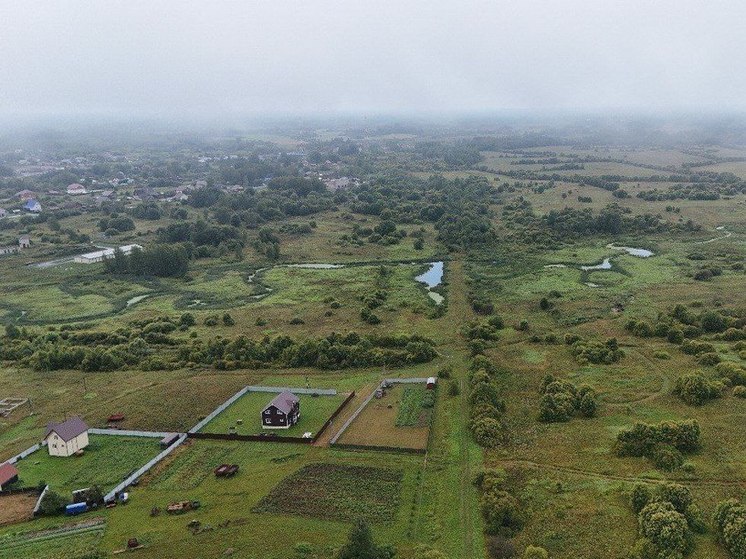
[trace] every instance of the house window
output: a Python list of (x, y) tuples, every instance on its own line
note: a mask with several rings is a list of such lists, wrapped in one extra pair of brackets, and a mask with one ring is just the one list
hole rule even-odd
[(266, 415), (269, 415), (270, 414), (270, 410), (268, 409), (264, 411), (265, 416)]
[(265, 418), (265, 424), (269, 424), (270, 423), (270, 419), (269, 418)]

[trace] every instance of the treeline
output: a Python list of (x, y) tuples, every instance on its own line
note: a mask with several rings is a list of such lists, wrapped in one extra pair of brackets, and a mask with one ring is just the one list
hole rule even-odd
[(116, 274), (128, 274), (141, 276), (172, 277), (182, 277), (187, 274), (189, 262), (189, 254), (183, 245), (154, 244), (144, 249), (134, 247), (129, 254), (124, 254), (119, 248), (115, 249), (114, 257), (104, 260), (104, 268), (107, 273)]
[[(68, 327), (42, 334), (10, 326), (0, 340), (0, 359), (43, 371), (66, 369), (78, 369), (86, 371), (111, 371), (125, 369), (160, 370), (199, 366), (211, 366), (219, 370), (243, 368), (287, 367), (315, 367), (323, 369), (338, 369), (372, 366), (398, 367), (428, 362), (437, 356), (434, 341), (417, 335), (363, 336), (353, 332), (344, 335), (333, 333), (323, 338), (298, 340), (287, 336), (265, 337), (256, 341), (243, 336), (232, 339), (221, 337), (205, 340), (172, 336), (175, 331), (186, 331), (196, 322), (189, 312), (176, 319), (161, 317), (151, 320), (131, 322), (128, 327), (109, 332), (74, 330)], [(229, 327), (235, 324), (229, 315), (224, 315), (223, 325)]]

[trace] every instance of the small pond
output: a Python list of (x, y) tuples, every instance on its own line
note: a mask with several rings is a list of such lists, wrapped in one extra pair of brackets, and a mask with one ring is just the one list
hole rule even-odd
[(580, 269), (584, 271), (601, 270), (608, 270), (612, 268), (612, 264), (611, 263), (610, 258), (605, 258), (601, 264), (584, 266), (580, 266)]
[(633, 256), (639, 257), (646, 258), (653, 256), (655, 254), (651, 251), (646, 249), (622, 246), (615, 246), (612, 242), (612, 244), (607, 245), (607, 248), (624, 251)]
[(430, 267), (427, 271), (420, 275), (416, 276), (415, 280), (426, 285), (428, 292), (428, 296), (438, 305), (442, 303), (444, 299), (442, 295), (431, 290), (441, 284), (442, 281), (444, 265), (442, 261), (437, 262), (430, 263)]

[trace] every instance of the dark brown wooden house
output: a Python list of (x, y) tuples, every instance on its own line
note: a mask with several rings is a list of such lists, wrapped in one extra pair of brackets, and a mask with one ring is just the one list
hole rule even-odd
[(274, 398), (261, 412), (261, 418), (262, 428), (269, 429), (286, 429), (294, 425), (298, 422), (300, 415), (300, 403), (298, 397), (288, 391), (283, 391)]

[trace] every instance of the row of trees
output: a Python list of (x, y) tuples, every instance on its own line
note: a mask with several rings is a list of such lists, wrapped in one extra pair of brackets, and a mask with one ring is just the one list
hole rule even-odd
[(166, 244), (156, 244), (143, 249), (134, 247), (129, 254), (124, 254), (121, 250), (116, 249), (113, 257), (104, 261), (104, 268), (107, 273), (116, 274), (129, 274), (141, 276), (172, 277), (182, 277), (187, 274), (189, 263), (189, 256), (185, 247), (179, 244), (170, 245)]

